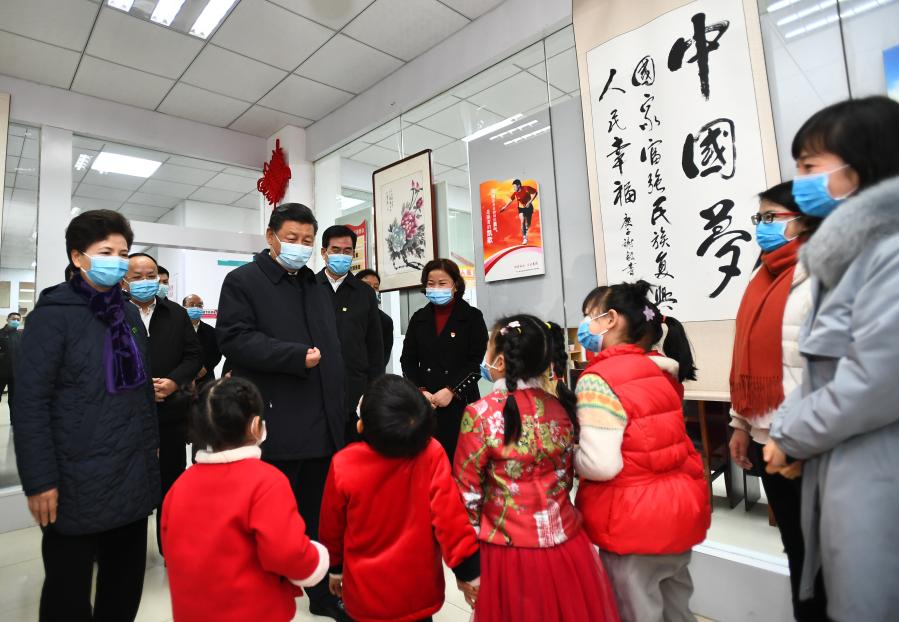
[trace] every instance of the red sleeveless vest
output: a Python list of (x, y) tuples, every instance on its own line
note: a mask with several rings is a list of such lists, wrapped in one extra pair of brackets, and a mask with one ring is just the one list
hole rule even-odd
[(678, 381), (661, 370), (639, 346), (620, 345), (601, 352), (596, 361), (583, 373), (599, 375), (609, 385), (621, 403), (628, 417), (622, 444), (623, 469), (614, 479), (604, 482), (581, 480), (575, 503), (583, 515), (586, 529), (592, 541), (603, 550), (622, 555), (632, 554), (655, 555), (684, 553), (704, 540), (711, 518), (709, 491), (700, 457), (686, 433), (682, 405), (683, 387)]

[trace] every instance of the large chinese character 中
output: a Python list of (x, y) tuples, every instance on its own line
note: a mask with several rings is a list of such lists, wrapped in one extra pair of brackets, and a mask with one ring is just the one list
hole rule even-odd
[[(681, 69), (686, 53), (692, 46), (695, 50), (694, 54), (687, 62), (697, 64), (700, 83), (700, 90), (703, 97), (708, 100), (710, 96), (709, 75), (709, 53), (720, 48), (719, 41), (730, 25), (726, 19), (706, 27), (705, 23), (706, 17), (705, 13), (697, 13), (691, 19), (693, 26), (693, 37), (689, 39), (678, 38), (673, 45), (669, 53), (668, 62), (668, 67), (671, 72)], [(706, 37), (710, 33), (716, 33), (715, 37), (710, 40)]]
[(722, 245), (715, 254), (718, 259), (730, 254), (730, 263), (719, 266), (719, 270), (724, 276), (718, 286), (708, 297), (715, 298), (726, 288), (732, 278), (740, 275), (741, 271), (738, 266), (741, 250), (739, 242), (747, 243), (753, 239), (746, 230), (729, 230), (732, 220), (730, 213), (734, 206), (734, 201), (727, 199), (723, 199), (708, 208), (702, 210), (698, 213), (706, 222), (703, 228), (707, 231), (711, 231), (707, 238), (701, 243), (696, 252), (697, 256), (704, 257), (706, 252), (717, 242), (721, 241)]
[[(682, 168), (686, 176), (691, 179), (698, 176), (705, 177), (712, 174), (719, 173), (723, 179), (731, 179), (735, 173), (736, 146), (735, 141), (735, 127), (732, 120), (725, 118), (720, 118), (712, 121), (703, 126), (696, 135), (690, 134), (685, 137), (682, 153)], [(697, 155), (697, 144), (700, 148)]]

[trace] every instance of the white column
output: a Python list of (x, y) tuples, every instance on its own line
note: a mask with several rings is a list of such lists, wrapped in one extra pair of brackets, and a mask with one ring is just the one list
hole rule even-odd
[(276, 140), (280, 140), (280, 144), (292, 173), (283, 201), (301, 203), (314, 209), (314, 178), (313, 163), (306, 158), (306, 133), (304, 129), (293, 126), (286, 126), (267, 140), (266, 162), (271, 158), (271, 152), (275, 146)]
[(72, 131), (44, 126), (41, 130), (39, 189), (38, 197), (36, 291), (39, 292), (64, 280), (64, 272), (68, 262), (65, 243), (65, 230), (72, 217), (71, 210), (72, 175)]

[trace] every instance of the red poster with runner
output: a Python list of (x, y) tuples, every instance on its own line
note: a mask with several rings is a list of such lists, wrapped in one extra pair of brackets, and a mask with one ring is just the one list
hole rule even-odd
[(354, 252), (353, 262), (351, 265), (351, 272), (356, 273), (369, 267), (368, 252), (367, 227), (367, 221), (363, 221), (360, 225), (347, 225), (349, 229), (353, 231), (357, 236), (357, 240)]
[(538, 183), (534, 179), (513, 180), (486, 180), (480, 184), (480, 198), (484, 269), (487, 282), (545, 274), (539, 189)]

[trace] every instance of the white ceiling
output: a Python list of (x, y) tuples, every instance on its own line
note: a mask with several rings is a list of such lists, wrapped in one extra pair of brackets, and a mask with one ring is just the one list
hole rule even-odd
[[(287, 124), (307, 127), (502, 2), (498, 0), (239, 0), (217, 30), (206, 41), (108, 7), (102, 0), (0, 0), (0, 73), (267, 138)], [(189, 0), (182, 10), (197, 14), (207, 0)], [(143, 0), (135, 4), (143, 15), (151, 13), (156, 0)]]
[[(257, 211), (261, 208), (260, 194), (256, 188), (257, 181), (261, 176), (261, 171), (231, 166), (224, 164), (180, 156), (77, 136), (73, 137), (72, 165), (73, 171), (72, 206), (83, 211), (91, 209), (110, 209), (120, 211), (131, 220), (155, 222), (186, 200), (198, 201)], [(102, 151), (159, 161), (163, 164), (148, 178), (110, 173), (101, 174), (91, 169), (89, 165), (79, 172), (73, 168), (80, 155), (88, 155), (92, 163)]]
[[(526, 117), (550, 105), (580, 96), (573, 31), (569, 26), (471, 78), (465, 82), (407, 112), (337, 150), (341, 157), (379, 168), (424, 149), (431, 149), (435, 181), (462, 187), (469, 187), (467, 144), (460, 139), (479, 130), (520, 113)], [(455, 2), (461, 7), (467, 2)]]

